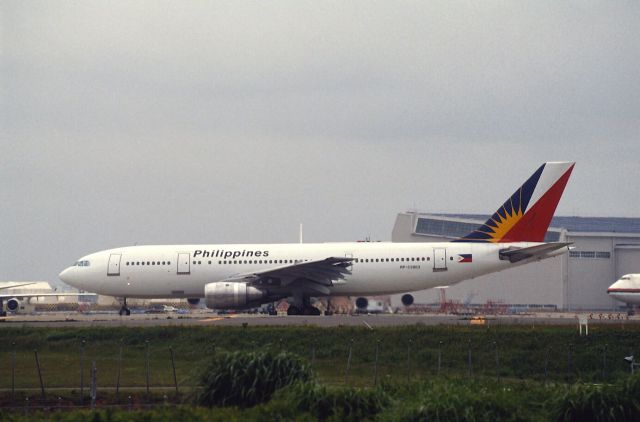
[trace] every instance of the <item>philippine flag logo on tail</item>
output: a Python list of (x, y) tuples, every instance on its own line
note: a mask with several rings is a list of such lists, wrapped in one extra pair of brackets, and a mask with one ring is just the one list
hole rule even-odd
[(458, 262), (461, 263), (471, 263), (472, 261), (472, 254), (459, 254), (458, 257)]
[(549, 162), (542, 165), (484, 224), (469, 234), (457, 240), (464, 242), (543, 242), (547, 230), (574, 166), (575, 162)]

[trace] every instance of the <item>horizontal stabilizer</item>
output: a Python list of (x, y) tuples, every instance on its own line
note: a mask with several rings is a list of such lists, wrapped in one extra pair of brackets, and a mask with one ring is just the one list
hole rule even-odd
[(564, 248), (569, 248), (567, 247), (573, 243), (569, 242), (554, 242), (552, 243), (546, 243), (534, 246), (521, 248), (513, 247), (501, 250), (499, 253), (500, 259), (504, 260), (508, 260), (513, 263), (534, 257), (544, 257), (551, 252)]

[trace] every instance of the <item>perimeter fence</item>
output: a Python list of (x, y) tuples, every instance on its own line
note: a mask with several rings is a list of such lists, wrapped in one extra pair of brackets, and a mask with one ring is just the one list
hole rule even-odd
[[(0, 405), (4, 410), (27, 412), (37, 409), (59, 409), (116, 407), (134, 409), (158, 406), (173, 406), (187, 401), (198, 387), (199, 373), (209, 357), (219, 352), (242, 350), (288, 351), (307, 359), (322, 384), (372, 387), (385, 383), (408, 383), (441, 377), (449, 378), (490, 379), (508, 383), (523, 380), (545, 383), (609, 383), (629, 373), (635, 366), (628, 360), (640, 343), (640, 328), (596, 329), (588, 336), (579, 336), (575, 330), (564, 327), (529, 328), (413, 327), (381, 329), (300, 327), (291, 329), (251, 327), (212, 330), (177, 327), (162, 327), (156, 329), (119, 331), (106, 329), (45, 331), (31, 330), (23, 338), (17, 331), (13, 341), (6, 343), (7, 331), (0, 336), (5, 344), (0, 373)], [(119, 340), (113, 334), (124, 334)]]

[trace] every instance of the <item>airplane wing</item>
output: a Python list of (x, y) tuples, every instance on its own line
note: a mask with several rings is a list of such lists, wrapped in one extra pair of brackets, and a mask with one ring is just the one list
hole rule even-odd
[(325, 259), (302, 262), (278, 267), (271, 269), (250, 273), (240, 274), (221, 281), (232, 282), (243, 282), (248, 283), (258, 288), (262, 287), (277, 286), (288, 286), (300, 288), (301, 290), (314, 292), (326, 295), (330, 293), (328, 287), (342, 282), (345, 276), (351, 273), (350, 267), (351, 263), (355, 258), (349, 257), (330, 257)]
[(0, 294), (0, 300), (6, 299), (17, 298), (21, 299), (37, 297), (50, 297), (73, 296), (97, 296), (93, 293), (75, 293), (69, 292), (67, 293), (28, 293), (22, 294), (24, 293), (6, 294)]
[(567, 247), (573, 243), (570, 242), (552, 242), (529, 247), (519, 248), (515, 247), (502, 250), (499, 253), (500, 259), (507, 260), (513, 263), (534, 257), (541, 257), (552, 251)]
[(19, 287), (36, 284), (36, 282), (25, 282), (27, 283), (16, 284), (5, 286), (0, 287), (0, 290), (2, 290)]

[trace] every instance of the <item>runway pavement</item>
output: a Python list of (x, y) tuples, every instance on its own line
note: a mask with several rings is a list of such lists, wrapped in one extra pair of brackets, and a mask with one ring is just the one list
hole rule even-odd
[[(182, 315), (173, 313), (155, 314), (133, 314), (129, 316), (120, 316), (116, 313), (98, 313), (92, 314), (51, 312), (34, 315), (17, 315), (0, 318), (0, 328), (19, 327), (107, 327), (122, 326), (139, 327), (162, 326), (290, 326), (290, 325), (331, 327), (344, 326), (362, 326), (372, 329), (383, 326), (422, 325), (472, 325), (476, 326), (497, 325), (573, 325), (578, 326), (577, 313), (546, 313), (507, 315), (468, 316), (439, 314), (390, 314), (356, 315), (306, 316), (275, 316), (242, 314), (220, 315), (210, 312), (196, 312)], [(589, 319), (589, 324), (616, 324), (621, 325), (640, 324), (640, 316), (629, 317), (621, 313), (594, 313), (580, 313)]]

